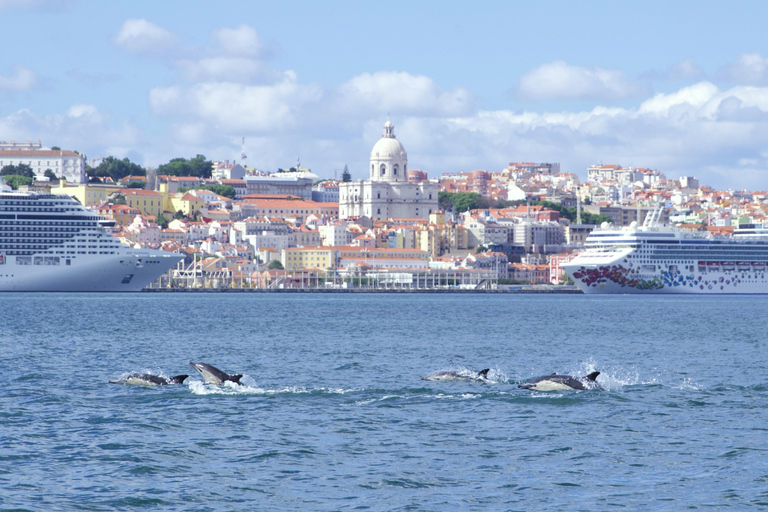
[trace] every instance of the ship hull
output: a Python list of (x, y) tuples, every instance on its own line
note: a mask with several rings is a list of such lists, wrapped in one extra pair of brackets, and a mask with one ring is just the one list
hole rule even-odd
[(8, 256), (4, 264), (0, 266), (0, 292), (139, 292), (184, 258), (180, 254), (153, 250), (127, 249), (116, 254), (102, 255), (83, 255), (73, 259), (70, 265), (18, 265), (14, 256)]
[(660, 263), (653, 272), (640, 268), (634, 268), (623, 262), (608, 264), (598, 264), (580, 263), (577, 259), (561, 267), (584, 294), (768, 294), (768, 276), (765, 271), (752, 270), (748, 271), (726, 271), (720, 270), (699, 272), (697, 262), (686, 262), (671, 264)]

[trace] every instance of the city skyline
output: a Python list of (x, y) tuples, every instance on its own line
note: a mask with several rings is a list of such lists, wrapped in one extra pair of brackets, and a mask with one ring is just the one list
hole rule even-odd
[(409, 167), (429, 172), (429, 176), (482, 169), (497, 173), (511, 161), (560, 162), (562, 171), (575, 173), (585, 182), (587, 166), (600, 163), (657, 169), (671, 179), (689, 175), (718, 188), (768, 190), (768, 47), (761, 28), (768, 6), (751, 1), (728, 6), (715, 2), (646, 3), (638, 7), (601, 2), (579, 5), (552, 3), (541, 6), (502, 2), (448, 6), (425, 3), (286, 2), (263, 5), (231, 1), (214, 9), (206, 2), (139, 2), (112, 4), (72, 0), (0, 0), (0, 14), (6, 22), (2, 40), (9, 49), (0, 61), (0, 140), (32, 140), (80, 151), (90, 158), (114, 156), (150, 166), (201, 153), (210, 159), (238, 160), (243, 136), (248, 165), (270, 171), (293, 164), (298, 159), (322, 178), (332, 178), (348, 165), (353, 178), (366, 178), (370, 148), (380, 137), (382, 124), (390, 115), (409, 154)]

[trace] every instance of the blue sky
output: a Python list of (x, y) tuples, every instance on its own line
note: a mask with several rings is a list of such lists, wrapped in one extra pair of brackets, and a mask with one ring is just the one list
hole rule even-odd
[(237, 159), (245, 136), (247, 164), (267, 171), (294, 165), (297, 159), (322, 177), (332, 177), (348, 164), (354, 178), (366, 178), (368, 157), (389, 114), (408, 155), (410, 168), (426, 170), (430, 176), (476, 169), (501, 170), (511, 161), (560, 162), (562, 170), (586, 178), (586, 167), (599, 162), (658, 169), (671, 178), (688, 175), (719, 188), (768, 190), (768, 40), (765, 36), (768, 3), (754, 2), (418, 2), (243, 2), (159, 1), (104, 2), (69, 0), (0, 0), (2, 54), (0, 58), (0, 140), (36, 140), (85, 153), (90, 158), (112, 155), (152, 166), (201, 153), (212, 159)]

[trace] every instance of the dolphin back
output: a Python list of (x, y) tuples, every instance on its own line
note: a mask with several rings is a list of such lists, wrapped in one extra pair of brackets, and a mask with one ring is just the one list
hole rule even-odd
[(241, 374), (236, 374), (234, 375), (230, 375), (227, 380), (231, 381), (238, 384), (242, 385), (242, 383), (240, 381), (240, 379), (244, 376)]
[(183, 384), (184, 380), (190, 376), (188, 375), (183, 374), (181, 375), (173, 376), (168, 379), (168, 383), (171, 384)]

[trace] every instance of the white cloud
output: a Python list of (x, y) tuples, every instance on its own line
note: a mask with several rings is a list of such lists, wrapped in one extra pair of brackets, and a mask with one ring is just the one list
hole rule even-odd
[(12, 74), (8, 76), (0, 75), (0, 92), (4, 91), (15, 92), (28, 90), (35, 86), (36, 82), (36, 78), (35, 73), (31, 70), (22, 66), (16, 65)]
[(213, 57), (196, 60), (182, 60), (177, 65), (183, 70), (185, 78), (191, 82), (202, 82), (213, 81), (247, 83), (274, 83), (285, 79), (285, 74), (273, 70), (261, 62), (251, 59), (240, 57)]
[(221, 48), (226, 54), (236, 56), (263, 57), (266, 51), (266, 46), (264, 45), (255, 29), (245, 24), (242, 24), (235, 28), (224, 28), (217, 30), (212, 33), (212, 37), (216, 40)]
[(134, 149), (141, 149), (146, 143), (140, 129), (132, 123), (122, 122), (115, 125), (111, 124), (107, 116), (98, 111), (95, 106), (86, 104), (76, 104), (68, 108), (66, 112), (42, 116), (34, 113), (28, 109), (22, 109), (0, 118), (0, 140), (41, 140), (47, 146), (55, 145), (67, 149), (80, 151), (89, 157), (114, 155), (122, 158), (126, 153)]
[(466, 115), (474, 109), (474, 98), (470, 92), (459, 87), (451, 91), (444, 91), (429, 77), (401, 72), (383, 72), (365, 73), (354, 77), (337, 88), (336, 95), (338, 104), (347, 111), (358, 112), (396, 112), (402, 114), (441, 115)]
[(70, 118), (75, 119), (88, 124), (100, 124), (105, 120), (95, 105), (88, 104), (75, 104), (68, 109), (67, 114)]
[(709, 102), (719, 91), (716, 86), (708, 82), (702, 82), (691, 86), (685, 87), (674, 93), (668, 94), (657, 94), (650, 99), (643, 102), (640, 106), (638, 110), (641, 114), (647, 114), (668, 115), (673, 112), (675, 107), (679, 107), (683, 106), (694, 110), (700, 108)]
[(590, 69), (568, 65), (560, 60), (536, 68), (521, 77), (519, 84), (519, 92), (523, 97), (538, 100), (583, 99), (614, 100), (637, 96), (644, 93), (645, 89), (620, 71), (610, 70), (599, 68)]
[(279, 131), (296, 125), (300, 122), (299, 114), (306, 105), (317, 102), (322, 95), (318, 86), (298, 84), (294, 73), (286, 73), (282, 81), (273, 85), (249, 85), (226, 82), (208, 82), (197, 84), (187, 88), (175, 87), (161, 87), (150, 90), (150, 104), (154, 112), (173, 118), (191, 118), (214, 124), (221, 129), (229, 131), (246, 130), (254, 132)]
[(727, 72), (731, 80), (738, 84), (749, 85), (768, 85), (768, 58), (763, 57), (757, 53), (752, 53), (748, 54), (743, 54), (734, 62), (727, 67)]
[(124, 22), (119, 32), (112, 40), (113, 44), (130, 52), (157, 57), (166, 56), (179, 46), (178, 38), (172, 33), (144, 19), (129, 19)]

